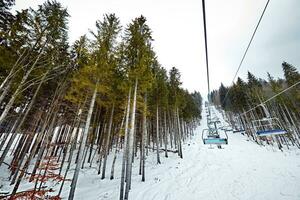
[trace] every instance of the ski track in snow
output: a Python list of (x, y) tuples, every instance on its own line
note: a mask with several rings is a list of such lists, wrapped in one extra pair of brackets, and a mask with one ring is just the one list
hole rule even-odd
[[(264, 147), (248, 140), (246, 136), (236, 133), (228, 132), (229, 144), (220, 149), (203, 145), (201, 137), (202, 128), (206, 128), (206, 119), (203, 119), (200, 127), (196, 129), (194, 137), (184, 142), (183, 149), (183, 160), (173, 153), (168, 153), (169, 158), (164, 158), (164, 153), (160, 153), (162, 164), (156, 164), (156, 154), (150, 150), (146, 162), (146, 182), (141, 182), (141, 177), (138, 173), (139, 169), (139, 160), (135, 159), (133, 166), (132, 188), (129, 195), (129, 200), (197, 200), (201, 199), (210, 200), (300, 200), (300, 150), (296, 149), (280, 151), (274, 147), (270, 146)], [(81, 170), (75, 195), (75, 200), (119, 200), (121, 161), (121, 154), (119, 154), (116, 163), (115, 176), (115, 180), (109, 180), (110, 170), (112, 159), (110, 154), (107, 164), (106, 179), (102, 180), (97, 173), (97, 166), (94, 164), (92, 168), (87, 167)], [(66, 182), (62, 196), (67, 199), (70, 187), (70, 182)], [(220, 113), (215, 111), (223, 123), (225, 123)], [(71, 178), (74, 170), (71, 170), (67, 178)], [(26, 188), (26, 183), (24, 183), (22, 188)], [(1, 168), (0, 175), (4, 172)]]

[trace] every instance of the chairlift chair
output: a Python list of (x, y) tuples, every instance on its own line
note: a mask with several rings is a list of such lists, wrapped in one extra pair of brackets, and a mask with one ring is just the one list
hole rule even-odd
[(219, 146), (223, 144), (228, 144), (228, 137), (226, 131), (224, 131), (225, 135), (225, 137), (220, 137), (219, 130), (222, 130), (220, 129), (212, 129), (208, 128), (210, 129), (204, 129), (202, 132), (202, 139), (204, 144), (214, 145), (218, 145)]
[(218, 120), (209, 120), (208, 122), (207, 120), (207, 125), (209, 129), (218, 129), (219, 128), (219, 124), (220, 124), (222, 123)]
[(256, 120), (252, 121), (252, 124), (257, 136), (261, 137), (263, 136), (282, 135), (287, 134), (287, 133), (286, 129), (285, 131), (281, 123), (278, 118), (262, 118), (264, 119)]
[(234, 132), (232, 133), (238, 133), (245, 132), (245, 130), (243, 129), (237, 129), (232, 131)]
[(228, 125), (224, 125), (226, 126), (222, 126), (221, 129), (222, 130), (228, 132), (229, 131), (233, 131), (232, 127)]

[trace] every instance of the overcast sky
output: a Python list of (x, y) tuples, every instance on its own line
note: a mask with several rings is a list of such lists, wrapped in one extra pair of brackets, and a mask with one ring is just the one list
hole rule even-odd
[[(154, 47), (160, 62), (165, 68), (169, 69), (174, 66), (180, 69), (182, 75), (183, 87), (191, 91), (198, 90), (205, 96), (207, 91), (203, 31), (201, 0), (75, 0), (56, 0), (66, 6), (70, 15), (69, 26), (70, 31), (69, 35), (72, 42), (95, 27), (95, 21), (103, 18), (104, 13), (115, 13), (120, 18), (121, 22), (125, 27), (133, 18), (143, 15), (147, 18), (148, 24), (153, 31)], [(267, 0), (206, 0), (207, 20), (209, 62), (211, 82), (211, 87), (217, 89), (222, 81), (226, 85), (230, 85), (235, 72), (256, 25)], [(286, 61), (300, 69), (300, 0), (271, 0), (262, 22), (242, 67), (238, 75), (246, 80), (247, 70), (262, 78), (266, 78), (266, 73), (270, 72), (274, 77), (282, 77), (281, 62)], [(16, 9), (18, 10), (30, 7), (36, 8), (36, 5), (41, 4), (45, 0), (16, 0)]]

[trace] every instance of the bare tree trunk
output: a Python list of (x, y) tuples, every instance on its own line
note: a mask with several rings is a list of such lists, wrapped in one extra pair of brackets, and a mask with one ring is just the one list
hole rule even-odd
[[(6, 142), (7, 138), (8, 140), (9, 135), (11, 135), (9, 140), (10, 142), (11, 136), (12, 138), (14, 131), (15, 133), (15, 129), (18, 125), (18, 124), (21, 119), (22, 115), (19, 115), (19, 116), (14, 123), (12, 127), (9, 127), (11, 128), (7, 130), (7, 134), (4, 136), (3, 140), (0, 145), (0, 151), (1, 151)], [(0, 167), (2, 163), (0, 161)]]
[(97, 130), (96, 122), (98, 121), (98, 117), (101, 115), (98, 115), (99, 110), (97, 106), (96, 108), (96, 111), (93, 123), (93, 130), (91, 136), (91, 140), (89, 150), (89, 152), (88, 161), (86, 162), (90, 163), (90, 168), (92, 164), (92, 162), (91, 161), (93, 149), (93, 145), (94, 147), (97, 132), (98, 128)]
[[(166, 111), (164, 111), (164, 145), (166, 150), (167, 150), (168, 140), (167, 135), (168, 131), (167, 128), (167, 124)], [(168, 153), (169, 152), (165, 151), (165, 157), (168, 157)]]
[(178, 153), (181, 159), (182, 158), (183, 158), (182, 148), (182, 144), (180, 143), (182, 143), (181, 139), (182, 140), (181, 130), (180, 126), (182, 125), (180, 125), (179, 112), (177, 107), (176, 112), (177, 120), (178, 136)]
[(61, 193), (67, 176), (69, 170), (72, 162), (72, 159), (77, 140), (77, 136), (79, 131), (81, 119), (81, 115), (78, 116), (78, 120), (77, 124), (71, 132), (70, 134), (72, 134), (75, 129), (75, 137), (74, 137), (72, 142), (71, 144), (68, 160), (68, 164), (65, 172), (64, 177), (61, 184), (58, 194), (59, 197)]
[(131, 87), (129, 90), (128, 99), (126, 115), (125, 128), (124, 145), (123, 155), (122, 162), (121, 176), (120, 193), (119, 200), (123, 200), (124, 196), (124, 192), (125, 178), (125, 169), (127, 172), (126, 167), (126, 163), (128, 156), (128, 150), (129, 146), (128, 143), (128, 139), (129, 133), (128, 135), (129, 130), (128, 128), (129, 118), (130, 110), (131, 92)]
[(101, 136), (99, 146), (99, 157), (98, 161), (99, 160), (98, 175), (101, 173), (102, 157), (103, 155), (102, 156), (103, 152), (102, 143), (104, 143), (105, 142), (104, 137), (105, 137), (104, 134), (106, 131), (106, 129), (107, 125), (104, 121), (103, 124), (101, 132)]
[(111, 133), (113, 120), (114, 108), (114, 104), (113, 104), (110, 117), (108, 132), (106, 142), (106, 144), (105, 149), (106, 147), (104, 154), (104, 159), (103, 163), (102, 174), (101, 179), (104, 179), (105, 178), (105, 174), (106, 168), (107, 157), (109, 153), (109, 148)]
[(1, 104), (9, 90), (11, 85), (11, 83), (9, 83), (4, 89), (4, 90), (1, 95), (0, 98), (0, 106)]
[[(45, 149), (47, 144), (50, 144), (54, 133), (54, 124), (57, 118), (57, 115), (54, 114), (57, 110), (57, 108), (53, 108), (54, 109), (51, 109), (47, 115), (46, 119), (43, 125), (39, 135), (40, 135), (46, 139), (42, 140), (44, 139), (41, 139), (41, 144), (39, 148), (39, 150), (34, 167), (33, 168), (30, 179), (29, 181), (31, 182), (32, 181), (41, 162)], [(48, 129), (47, 131), (46, 129), (50, 120), (51, 118), (51, 122)], [(57, 105), (53, 106), (55, 107)], [(53, 117), (52, 116), (53, 113)], [(47, 135), (48, 133), (48, 137)]]
[[(59, 175), (61, 175), (65, 161), (67, 156), (67, 151), (68, 153), (69, 146), (71, 147), (70, 143), (71, 143), (72, 134), (74, 129), (75, 121), (74, 119), (74, 122), (71, 124), (73, 125), (68, 127), (68, 131), (67, 133), (68, 135), (67, 140), (62, 150), (63, 151), (63, 155), (60, 168), (59, 173)], [(59, 161), (60, 160), (56, 161), (59, 162)]]
[(126, 173), (126, 179), (125, 196), (125, 200), (128, 200), (129, 196), (129, 191), (131, 187), (131, 175), (132, 165), (133, 151), (133, 147), (135, 127), (135, 120), (136, 104), (137, 90), (138, 82), (136, 78), (135, 85), (133, 100), (133, 106), (131, 116), (131, 123), (129, 137), (129, 144), (128, 148), (129, 148), (127, 164)]
[[(20, 152), (19, 156), (15, 156), (15, 158), (13, 162), (17, 168), (21, 168), (23, 162), (25, 158), (26, 153), (28, 152), (31, 145), (34, 141), (34, 135), (36, 135), (36, 131), (38, 130), (38, 126), (40, 121), (41, 120), (37, 119), (35, 125), (29, 129), (32, 129), (27, 132), (27, 137), (24, 143), (22, 150), (20, 150)], [(12, 176), (14, 173), (13, 179), (11, 180), (11, 184), (12, 186), (15, 182), (18, 175), (18, 170), (14, 171), (13, 169), (12, 171)], [(22, 170), (27, 170), (27, 168), (26, 168)], [(33, 151), (29, 152), (32, 153), (32, 152)]]
[[(7, 144), (5, 149), (1, 156), (0, 161), (0, 167), (4, 160), (9, 150), (9, 149), (13, 143), (17, 135), (17, 134), (21, 128), (23, 124), (24, 123), (26, 118), (34, 103), (38, 93), (41, 87), (41, 86), (45, 79), (47, 75), (47, 73), (45, 73), (42, 80), (38, 86), (36, 90), (26, 111), (16, 129), (12, 135), (10, 139)], [(0, 123), (1, 125), (1, 121)]]
[(173, 132), (172, 134), (173, 130), (172, 121), (170, 113), (170, 110), (168, 113), (168, 122), (170, 123), (168, 123), (170, 138), (170, 146), (172, 150), (173, 147)]
[(47, 42), (45, 42), (44, 46), (43, 46), (38, 55), (36, 59), (32, 65), (29, 70), (27, 70), (21, 81), (18, 86), (16, 90), (5, 107), (4, 111), (1, 113), (0, 120), (0, 125), (2, 124), (9, 111), (13, 105), (13, 104), (15, 101), (15, 100), (21, 91), (25, 82), (35, 67), (40, 58), (40, 57), (42, 54), (43, 49), (45, 46)]
[(142, 152), (142, 159), (141, 157), (142, 163), (142, 167), (141, 165), (142, 171), (142, 182), (146, 181), (145, 180), (145, 146), (147, 142), (147, 96), (145, 96), (144, 101), (145, 105), (144, 106), (143, 116), (142, 139), (142, 144), (141, 148)]
[(159, 153), (159, 109), (157, 104), (156, 113), (156, 148), (157, 160), (157, 164), (161, 164)]
[[(38, 146), (38, 143), (42, 141), (45, 143), (45, 141), (43, 141), (43, 137), (44, 138), (46, 134), (45, 134), (43, 130), (42, 133), (39, 134), (35, 144), (29, 155), (29, 156), (26, 161), (26, 162), (23, 167), (14, 187), (12, 192), (12, 196), (16, 194), (17, 191), (22, 179), (25, 174), (25, 172), (28, 168), (31, 160), (33, 157)], [(39, 150), (42, 152), (43, 152), (43, 150)], [(51, 116), (51, 113), (50, 114)]]
[(89, 109), (87, 118), (83, 135), (83, 143), (81, 147), (78, 151), (79, 151), (79, 155), (75, 170), (71, 185), (71, 191), (70, 189), (68, 200), (73, 200), (74, 198), (75, 191), (78, 178), (79, 174), (80, 167), (83, 157), (83, 149), (85, 146), (89, 130), (91, 119), (93, 111), (97, 93), (97, 84), (96, 84), (93, 95), (91, 100), (90, 107)]
[(117, 136), (116, 149), (115, 149), (113, 161), (111, 169), (111, 173), (110, 178), (111, 180), (114, 179), (114, 171), (116, 159), (118, 151), (118, 145), (120, 140), (121, 142), (121, 134), (124, 123), (124, 122), (126, 115), (126, 108), (124, 111), (124, 116), (123, 116), (119, 132), (118, 132)]

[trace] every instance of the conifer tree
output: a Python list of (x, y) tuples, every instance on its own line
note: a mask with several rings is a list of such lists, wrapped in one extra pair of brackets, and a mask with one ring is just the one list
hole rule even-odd
[[(98, 164), (98, 174), (105, 178), (108, 164), (107, 159), (110, 153), (114, 152), (110, 178), (114, 178), (114, 170), (119, 149), (123, 148), (123, 157), (121, 177), (120, 199), (128, 199), (131, 186), (132, 164), (139, 157), (142, 181), (146, 180), (145, 162), (150, 145), (156, 148), (158, 164), (162, 158), (159, 151), (164, 150), (166, 158), (169, 152), (177, 152), (173, 150), (174, 143), (181, 158), (183, 154), (181, 144), (191, 133), (201, 115), (202, 98), (198, 92), (190, 93), (181, 87), (180, 72), (174, 67), (169, 73), (161, 66), (152, 46), (152, 33), (144, 16), (137, 17), (126, 27), (124, 35), (120, 38), (121, 28), (119, 20), (115, 14), (105, 14), (103, 19), (96, 22), (96, 31), (90, 32), (93, 38), (83, 34), (70, 48), (68, 40), (68, 12), (58, 1), (47, 1), (35, 9), (30, 8), (11, 14), (10, 9), (14, 2), (13, 0), (0, 1), (1, 8), (0, 19), (1, 26), (0, 33), (0, 130), (0, 167), (4, 163), (10, 165), (11, 184), (14, 184), (11, 195), (13, 199), (26, 175), (30, 173), (30, 182), (34, 182), (33, 197), (39, 190), (45, 190), (47, 179), (47, 169), (53, 165), (52, 160), (57, 160), (59, 174), (57, 178), (62, 181), (57, 195), (60, 195), (74, 162), (75, 167), (68, 198), (73, 200), (81, 168), (88, 162), (90, 167), (94, 162)], [(139, 150), (140, 156), (136, 156)]]
[(300, 75), (296, 68), (292, 65), (286, 62), (284, 62), (283, 61), (282, 66), (284, 73), (285, 78), (287, 82), (288, 86), (290, 86), (294, 84), (300, 80)]
[[(300, 80), (300, 74), (294, 66), (286, 62), (284, 62), (283, 61), (282, 66), (284, 72), (284, 76), (286, 80), (287, 85), (290, 86), (291, 86), (299, 82)], [(300, 96), (300, 91), (299, 93), (300, 88), (300, 84), (297, 85), (288, 92), (289, 96), (289, 98), (292, 102), (292, 104), (294, 104), (295, 109), (300, 108), (300, 102), (299, 104)]]
[(228, 100), (224, 98), (226, 97), (227, 99), (226, 95), (228, 91), (227, 87), (226, 89), (225, 87), (222, 82), (221, 85), (219, 89), (219, 94), (221, 106), (224, 110), (225, 109), (228, 101)]

